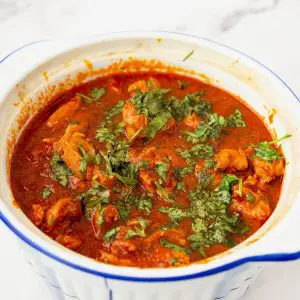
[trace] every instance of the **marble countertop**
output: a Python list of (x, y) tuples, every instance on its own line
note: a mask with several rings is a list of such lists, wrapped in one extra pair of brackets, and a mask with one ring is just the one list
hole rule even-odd
[[(81, 0), (0, 0), (0, 58), (19, 46), (34, 40), (49, 38), (71, 38), (117, 31), (150, 29), (155, 30), (167, 30), (183, 32), (204, 36), (243, 51), (267, 65), (279, 75), (300, 95), (300, 82), (299, 78), (300, 62), (299, 56), (300, 50), (300, 44), (297, 31), (300, 27), (300, 0), (187, 0), (183, 1), (155, 0), (145, 2), (136, 0), (119, 1)], [(0, 223), (0, 275), (1, 299), (18, 300), (48, 300), (38, 285), (30, 267), (24, 263), (15, 238), (4, 225)], [(299, 299), (300, 287), (298, 280), (300, 276), (300, 262), (270, 264), (265, 267), (259, 278), (249, 290), (243, 299), (267, 299), (280, 300), (285, 298), (290, 300)]]

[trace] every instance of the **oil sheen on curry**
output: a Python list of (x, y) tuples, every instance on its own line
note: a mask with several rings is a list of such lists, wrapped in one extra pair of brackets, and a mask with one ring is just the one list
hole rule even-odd
[(270, 216), (278, 201), (285, 168), (285, 161), (279, 148), (261, 119), (243, 103), (229, 93), (193, 78), (171, 73), (115, 73), (78, 86), (55, 99), (42, 111), (36, 115), (24, 131), (16, 145), (11, 164), (11, 181), (14, 197), (23, 211), (40, 230), (65, 247), (101, 262), (115, 265), (141, 267), (172, 267), (186, 265), (220, 253), (240, 243), (259, 229)]

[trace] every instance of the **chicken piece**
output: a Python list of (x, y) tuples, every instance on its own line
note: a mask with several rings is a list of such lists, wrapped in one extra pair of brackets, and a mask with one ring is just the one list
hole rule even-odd
[(95, 153), (94, 149), (86, 140), (85, 135), (81, 131), (81, 127), (78, 125), (69, 125), (66, 129), (65, 133), (61, 139), (53, 144), (54, 150), (60, 153), (63, 159), (66, 164), (73, 172), (75, 176), (81, 179), (84, 177), (80, 170), (80, 165), (82, 158), (79, 151), (79, 147), (82, 147), (85, 151), (90, 157), (94, 157)]
[(119, 214), (117, 209), (114, 205), (110, 204), (109, 204), (99, 211), (99, 209), (96, 209), (92, 214), (92, 224), (94, 231), (95, 237), (99, 239), (101, 238), (105, 230), (103, 225), (110, 227), (116, 223), (119, 219)]
[(99, 211), (99, 209), (97, 209), (92, 213), (92, 217), (91, 221), (94, 232), (94, 234), (97, 239), (101, 239), (103, 234), (104, 234), (104, 228), (102, 227), (103, 223), (102, 225), (103, 220), (102, 215), (103, 212)]
[(150, 165), (150, 166), (154, 166), (155, 164), (155, 158), (157, 149), (154, 147), (149, 147), (147, 148), (142, 148), (144, 149), (140, 152), (139, 150), (131, 149), (130, 148), (129, 157), (131, 162), (136, 163), (140, 162), (141, 161), (146, 161), (151, 164)]
[(150, 235), (144, 239), (144, 245), (146, 248), (150, 248), (156, 241), (162, 238), (166, 238), (167, 239), (171, 242), (182, 246), (187, 246), (187, 242), (186, 237), (184, 232), (178, 229), (169, 229), (165, 230), (158, 230)]
[(183, 121), (184, 124), (192, 129), (194, 129), (195, 130), (202, 120), (200, 117), (198, 117), (193, 111), (193, 113), (186, 117)]
[(137, 247), (134, 242), (135, 241), (129, 240), (116, 240), (114, 241), (113, 241), (110, 250), (111, 248), (111, 252), (119, 257), (120, 256), (129, 254), (137, 251)]
[(100, 170), (98, 166), (95, 166), (93, 172), (93, 174), (92, 179), (97, 181), (98, 182), (104, 187), (107, 189), (109, 189), (113, 187), (116, 183), (116, 179), (114, 175), (113, 177), (112, 175), (107, 177), (103, 172), (103, 171)]
[(136, 110), (134, 106), (131, 102), (127, 101), (124, 106), (122, 110), (123, 121), (125, 122), (125, 129), (127, 137), (129, 140), (134, 137), (137, 132), (138, 132), (142, 133), (138, 136), (143, 136), (142, 132), (148, 125), (148, 120), (146, 116), (142, 114), (137, 114)]
[(150, 77), (148, 81), (148, 83), (144, 80), (139, 80), (135, 82), (128, 87), (128, 91), (129, 93), (134, 95), (138, 90), (144, 93), (148, 91), (149, 89), (149, 85), (154, 88), (157, 89), (160, 87), (158, 80), (152, 77)]
[(117, 209), (115, 205), (109, 204), (105, 207), (105, 209), (103, 213), (103, 219), (105, 224), (109, 226), (111, 226), (118, 221), (119, 217), (119, 214)]
[(151, 194), (153, 194), (155, 193), (157, 188), (155, 184), (156, 181), (158, 181), (158, 177), (157, 174), (155, 174), (153, 170), (143, 169), (143, 168), (139, 170), (139, 177), (142, 185), (145, 190)]
[(226, 149), (222, 149), (215, 157), (216, 165), (217, 169), (219, 169), (223, 170), (229, 167), (233, 168), (240, 171), (248, 168), (248, 162), (247, 158), (245, 154), (242, 150)]
[(268, 183), (275, 179), (276, 177), (281, 176), (284, 174), (284, 159), (276, 160), (272, 162), (268, 162), (264, 160), (258, 158), (254, 158), (253, 161), (253, 165), (255, 173), (254, 177), (255, 176), (258, 177), (262, 183)]
[(279, 159), (281, 160), (277, 160), (273, 162), (274, 166), (274, 169), (276, 177), (283, 176), (285, 172), (285, 160), (283, 159)]
[(32, 206), (32, 212), (30, 218), (33, 223), (37, 226), (38, 226), (43, 222), (45, 211), (41, 204), (35, 204), (33, 205)]
[(60, 235), (59, 234), (55, 240), (62, 245), (67, 248), (71, 250), (77, 250), (81, 247), (82, 243), (82, 240), (79, 238), (71, 235), (67, 235), (61, 234)]
[(127, 266), (132, 266), (135, 264), (129, 259), (121, 259), (112, 254), (106, 252), (102, 250), (100, 250), (98, 255), (96, 259), (98, 261), (100, 261), (106, 263), (118, 265)]
[(190, 264), (191, 260), (190, 255), (186, 253), (180, 251), (176, 251), (172, 250), (172, 256), (169, 260), (171, 266), (180, 266)]
[(76, 220), (80, 219), (82, 215), (81, 206), (80, 202), (71, 198), (62, 198), (64, 199), (60, 199), (47, 210), (46, 213), (45, 218), (47, 229), (51, 230), (55, 225), (58, 221), (63, 221), (63, 220), (68, 218), (69, 219)]
[(81, 101), (80, 97), (79, 96), (75, 96), (72, 100), (61, 106), (52, 114), (46, 123), (48, 127), (52, 128), (58, 125), (60, 125), (69, 119), (72, 114), (80, 107)]
[[(260, 222), (264, 222), (271, 214), (271, 209), (269, 203), (261, 192), (254, 192), (251, 188), (244, 186), (242, 190), (242, 195), (240, 195), (239, 187), (237, 185), (233, 187), (233, 200), (230, 207), (231, 210), (241, 213), (245, 219), (254, 219)], [(247, 200), (247, 195), (251, 195), (253, 199), (252, 201)]]
[(235, 199), (233, 199), (231, 206), (231, 210), (241, 213), (246, 219), (254, 219), (259, 221), (262, 222), (266, 221), (271, 214), (271, 209), (269, 203), (265, 200), (261, 200), (254, 204), (252, 204), (248, 201), (244, 201), (240, 202)]

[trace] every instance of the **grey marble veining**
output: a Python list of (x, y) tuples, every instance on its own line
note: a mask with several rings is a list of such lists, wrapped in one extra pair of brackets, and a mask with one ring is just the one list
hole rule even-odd
[(222, 32), (224, 32), (228, 31), (238, 24), (239, 21), (244, 18), (250, 15), (260, 14), (263, 13), (268, 12), (276, 8), (278, 4), (281, 0), (262, 1), (260, 0), (251, 0), (248, 6), (241, 9), (238, 9), (234, 10), (226, 16), (224, 17), (220, 23), (220, 28)]

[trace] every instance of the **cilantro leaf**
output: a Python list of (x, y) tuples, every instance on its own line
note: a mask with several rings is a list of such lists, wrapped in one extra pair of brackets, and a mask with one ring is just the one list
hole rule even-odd
[(153, 138), (154, 138), (157, 133), (165, 126), (168, 121), (172, 116), (171, 116), (170, 112), (166, 111), (164, 113), (164, 111), (160, 113), (159, 113), (150, 121), (148, 126), (146, 130), (146, 136), (152, 139)]
[(239, 180), (240, 179), (236, 176), (232, 174), (226, 174), (222, 179), (221, 183), (218, 189), (220, 190), (224, 190), (229, 192), (232, 184), (237, 183)]
[(151, 213), (152, 207), (152, 202), (151, 198), (147, 197), (145, 198), (143, 197), (137, 201), (137, 208), (138, 210), (143, 212), (147, 215), (149, 215)]
[(179, 89), (182, 90), (186, 89), (189, 85), (189, 82), (185, 81), (183, 81), (177, 80)]
[(227, 119), (228, 125), (228, 127), (237, 127), (244, 128), (246, 127), (246, 123), (244, 122), (242, 114), (239, 109), (236, 109), (234, 113), (230, 115)]
[(45, 199), (49, 197), (52, 193), (52, 190), (48, 187), (46, 187), (41, 193), (43, 199)]
[(102, 238), (104, 242), (104, 243), (108, 243), (113, 241), (114, 240), (118, 230), (118, 228), (112, 228), (108, 230), (107, 231)]
[(98, 102), (103, 95), (104, 95), (106, 91), (105, 88), (93, 88), (88, 94), (88, 96), (81, 93), (77, 93), (76, 95), (80, 97), (86, 105), (87, 104), (92, 104)]
[(169, 164), (161, 161), (157, 162), (155, 166), (155, 170), (159, 177), (164, 181), (166, 181), (167, 175), (167, 173), (169, 169)]
[(193, 54), (195, 50), (193, 50), (189, 52), (182, 60), (183, 62), (190, 58)]
[(181, 252), (183, 252), (187, 254), (191, 254), (193, 252), (189, 249), (184, 247), (173, 243), (168, 241), (169, 240), (163, 239), (160, 240), (161, 245), (174, 251)]
[(227, 120), (222, 116), (217, 115), (219, 114), (214, 113), (210, 114), (207, 120), (200, 123), (197, 128), (193, 131), (185, 131), (184, 133), (186, 137), (187, 141), (191, 142), (195, 144), (197, 143), (206, 142), (210, 139), (215, 140), (219, 138), (223, 130), (227, 125)]
[(145, 219), (141, 218), (138, 218), (137, 220), (138, 224), (134, 226), (134, 228), (133, 229), (129, 229), (126, 234), (125, 239), (130, 239), (137, 236), (141, 237), (145, 237), (146, 235), (145, 230), (149, 224), (149, 221)]
[(253, 157), (257, 157), (263, 160), (270, 162), (272, 162), (281, 158), (282, 156), (278, 149), (274, 148), (274, 146), (272, 145), (276, 144), (281, 141), (290, 137), (292, 136), (289, 134), (287, 134), (282, 137), (282, 138), (272, 141), (268, 142), (269, 141), (263, 141), (261, 142), (256, 145), (252, 145), (254, 149), (255, 153), (254, 153)]
[(248, 192), (246, 194), (246, 200), (251, 203), (254, 203), (255, 199), (254, 195), (252, 193)]
[(83, 203), (85, 215), (89, 218), (95, 210), (96, 209), (98, 209), (98, 211), (103, 213), (103, 209), (105, 208), (105, 204), (109, 204), (109, 198), (110, 194), (109, 191), (104, 189), (100, 184), (96, 183), (94, 183), (92, 187), (90, 189), (83, 193), (78, 196), (77, 195), (77, 199)]
[(65, 188), (68, 183), (68, 178), (73, 174), (71, 170), (67, 167), (65, 163), (59, 154), (55, 152), (52, 157), (50, 161), (50, 166), (55, 180), (56, 180)]
[(164, 214), (168, 214), (169, 217), (171, 222), (176, 223), (177, 223), (183, 219), (181, 218), (185, 218), (189, 216), (189, 212), (186, 210), (176, 207), (161, 207), (159, 210), (160, 212)]

